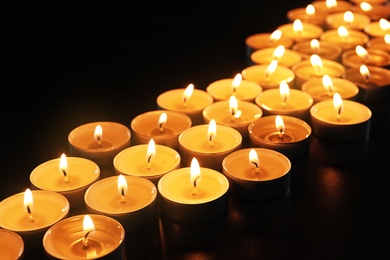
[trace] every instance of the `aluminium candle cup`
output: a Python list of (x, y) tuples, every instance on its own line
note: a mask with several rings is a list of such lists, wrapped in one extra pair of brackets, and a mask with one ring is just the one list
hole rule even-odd
[(113, 176), (100, 180), (89, 187), (85, 194), (84, 200), (87, 206), (87, 211), (93, 214), (100, 214), (108, 216), (120, 222), (127, 232), (133, 232), (145, 228), (157, 218), (157, 190), (155, 185), (150, 181), (142, 177), (130, 176), (124, 175), (127, 185), (127, 193), (124, 197), (125, 201), (121, 202), (121, 196), (118, 191), (118, 176)]
[(242, 137), (239, 131), (232, 127), (223, 125), (217, 125), (216, 136), (211, 145), (207, 139), (207, 136), (209, 125), (207, 124), (194, 126), (184, 131), (179, 137), (179, 153), (181, 156), (181, 166), (186, 167), (191, 165), (191, 162), (194, 157), (198, 160), (200, 166), (220, 171), (222, 170), (222, 161), (225, 156), (231, 152), (241, 148), (242, 144)]
[(330, 92), (324, 87), (323, 83), (322, 78), (313, 78), (303, 83), (301, 87), (302, 91), (306, 92), (313, 97), (314, 104), (320, 101), (332, 99), (335, 92), (339, 93), (342, 99), (354, 100), (357, 101), (358, 99), (359, 88), (356, 84), (346, 79), (340, 78), (331, 78), (333, 85), (334, 90)]
[(368, 43), (367, 41), (366, 47), (371, 48), (378, 49), (388, 52), (386, 53), (390, 53), (390, 38), (388, 43), (385, 41), (385, 37), (374, 37), (370, 39)]
[(278, 65), (273, 73), (270, 74), (269, 77), (266, 77), (266, 72), (269, 65), (265, 64), (257, 64), (244, 68), (242, 71), (242, 75), (244, 79), (249, 80), (255, 82), (261, 86), (263, 90), (274, 88), (279, 88), (281, 82), (284, 81), (288, 84), (290, 88), (294, 88), (295, 84), (295, 75), (293, 71), (289, 68), (284, 66)]
[(390, 55), (388, 52), (378, 49), (370, 48), (366, 48), (366, 50), (368, 54), (367, 58), (363, 57), (360, 57), (356, 52), (356, 50), (348, 50), (344, 51), (341, 57), (342, 57), (342, 64), (347, 68), (351, 67), (360, 68), (361, 65), (381, 67), (389, 69), (390, 67)]
[(228, 209), (229, 193), (229, 181), (221, 172), (208, 168), (200, 167), (201, 176), (200, 181), (196, 188), (196, 193), (193, 195), (193, 186), (190, 180), (191, 171), (191, 167), (184, 167), (172, 171), (163, 176), (159, 181), (158, 186), (158, 190), (161, 197), (161, 210), (163, 215), (179, 223), (194, 224), (206, 223), (216, 219), (225, 213)]
[(266, 32), (264, 33), (259, 33), (248, 36), (245, 40), (246, 50), (246, 55), (249, 60), (251, 54), (256, 50), (257, 50), (269, 47), (276, 47), (280, 45), (282, 45), (287, 48), (290, 48), (294, 43), (293, 39), (290, 38), (282, 34), (279, 39), (270, 39), (272, 33)]
[(381, 101), (390, 99), (390, 72), (388, 69), (379, 67), (371, 66), (366, 66), (370, 72), (370, 78), (368, 79), (361, 75), (359, 68), (350, 68), (346, 69), (346, 72), (344, 77), (357, 85), (359, 89), (358, 99), (362, 101)]
[(384, 37), (385, 35), (390, 33), (390, 29), (382, 29), (380, 25), (380, 20), (378, 21), (373, 21), (366, 26), (363, 31), (368, 35), (371, 37)]
[(325, 21), (325, 26), (326, 30), (332, 29), (336, 29), (340, 26), (344, 26), (347, 29), (359, 30), (362, 31), (371, 22), (371, 18), (367, 15), (362, 13), (352, 12), (354, 18), (352, 22), (347, 22), (344, 20), (344, 16), (345, 12), (335, 12), (337, 13), (328, 14)]
[(156, 100), (159, 109), (160, 109), (184, 113), (190, 117), (193, 125), (203, 124), (202, 110), (207, 106), (214, 102), (213, 97), (208, 93), (204, 90), (194, 89), (192, 94), (187, 103), (186, 107), (182, 99), (185, 88), (178, 89), (169, 90), (159, 95)]
[(53, 159), (39, 165), (30, 173), (30, 181), (33, 187), (33, 188), (50, 191), (57, 192), (65, 196), (69, 200), (71, 210), (84, 208), (84, 194), (90, 185), (98, 180), (100, 176), (100, 169), (96, 163), (88, 159), (77, 157), (67, 157), (68, 171), (69, 182), (65, 182), (63, 173), (59, 171), (60, 159)]
[[(137, 116), (131, 121), (130, 126), (132, 133), (132, 144), (135, 145), (141, 144), (145, 144), (149, 143), (150, 139), (154, 140), (156, 144), (168, 146), (176, 150), (178, 149), (178, 137), (180, 133), (186, 129), (190, 128), (192, 126), (192, 122), (191, 118), (187, 115), (183, 113), (165, 110), (156, 110), (152, 111), (146, 112)], [(167, 117), (167, 121), (163, 124), (162, 131), (159, 127), (159, 119), (162, 113), (166, 113)]]
[(241, 81), (235, 92), (232, 91), (233, 78), (225, 78), (227, 79), (222, 79), (215, 81), (211, 83), (207, 86), (206, 90), (213, 98), (215, 103), (217, 101), (229, 100), (233, 94), (237, 99), (254, 103), (255, 97), (262, 92), (262, 87), (258, 83), (251, 81), (243, 79)]
[(310, 46), (311, 40), (307, 40), (309, 41), (304, 41), (296, 43), (291, 48), (299, 53), (300, 53), (303, 59), (310, 59), (310, 55), (317, 54), (320, 58), (324, 59), (331, 60), (338, 62), (341, 60), (342, 51), (343, 51), (341, 47), (332, 43), (320, 40), (318, 41), (319, 43), (319, 47), (316, 51)]
[(299, 158), (307, 154), (309, 149), (312, 130), (309, 124), (298, 118), (290, 116), (281, 116), (285, 125), (285, 132), (282, 140), (278, 136), (279, 133), (276, 128), (275, 123), (276, 114), (275, 116), (265, 116), (253, 122), (248, 126), (250, 145), (253, 147), (265, 148), (274, 150), (283, 154), (291, 160)]
[(312, 4), (316, 11), (328, 13), (329, 14), (339, 12), (344, 12), (350, 10), (353, 6), (353, 4), (352, 3), (348, 1), (338, 0), (336, 5), (328, 7), (326, 1), (322, 0), (316, 0), (312, 2)]
[[(226, 156), (223, 162), (223, 173), (229, 181), (229, 190), (232, 195), (247, 200), (266, 200), (279, 198), (286, 194), (290, 186), (291, 172), (291, 162), (286, 156), (279, 152), (270, 149), (262, 148), (248, 148), (238, 150)], [(259, 161), (259, 172), (256, 174), (254, 165), (249, 163), (249, 153), (251, 149), (254, 149), (257, 154)]]
[(330, 77), (339, 78), (343, 77), (345, 70), (344, 66), (338, 62), (331, 60), (322, 59), (322, 67), (321, 72), (318, 72), (316, 68), (313, 67), (310, 60), (304, 60), (296, 64), (291, 68), (295, 73), (296, 78), (295, 81), (295, 88), (301, 89), (302, 84), (308, 80), (314, 78), (321, 78), (325, 74), (329, 75)]
[(5, 229), (0, 228), (0, 259), (7, 260), (9, 260), (22, 259), (24, 255), (24, 242), (21, 236), (15, 232)]
[(338, 29), (331, 29), (326, 31), (325, 31), (321, 34), (320, 39), (320, 40), (329, 42), (337, 45), (341, 47), (343, 51), (347, 50), (352, 49), (359, 45), (363, 46), (370, 40), (369, 36), (365, 33), (361, 31), (350, 29), (348, 29), (348, 37), (341, 37), (338, 32)]
[(179, 153), (174, 149), (170, 147), (164, 145), (160, 145), (156, 144), (155, 147), (156, 153), (151, 161), (150, 166), (147, 161), (148, 144), (141, 144), (139, 145), (132, 146), (123, 150), (116, 155), (114, 159), (114, 166), (116, 174), (120, 174), (139, 177), (145, 178), (152, 182), (157, 186), (158, 181), (164, 174), (180, 167), (181, 163), (181, 158)]
[(242, 139), (243, 144), (247, 144), (248, 138), (248, 125), (262, 116), (263, 112), (261, 108), (257, 105), (253, 103), (245, 101), (238, 101), (238, 110), (240, 110), (242, 114), (239, 118), (233, 118), (229, 106), (229, 101), (217, 101), (207, 107), (203, 111), (204, 123), (209, 123), (213, 118), (217, 124), (229, 126), (235, 129), (241, 133)]
[(294, 23), (290, 23), (284, 24), (278, 27), (277, 29), (281, 31), (282, 33), (288, 37), (292, 38), (295, 42), (299, 42), (314, 39), (318, 39), (323, 32), (324, 30), (319, 26), (314, 24), (302, 22), (303, 30), (299, 32), (294, 31)]
[(290, 94), (287, 101), (286, 101), (284, 106), (282, 103), (282, 99), (279, 89), (270, 89), (262, 92), (256, 99), (256, 104), (261, 108), (263, 112), (263, 116), (278, 115), (282, 115), (293, 116), (301, 119), (305, 121), (309, 122), (310, 118), (310, 109), (314, 102), (313, 98), (308, 93), (301, 90), (295, 89), (290, 89)]
[(33, 206), (32, 215), (34, 221), (30, 221), (28, 215), (24, 209), (24, 192), (13, 195), (5, 199), (0, 202), (0, 227), (17, 233), (21, 236), (24, 242), (25, 249), (24, 252), (29, 252), (37, 250), (42, 247), (42, 239), (47, 229), (51, 226), (64, 218), (68, 215), (70, 207), (69, 201), (63, 195), (53, 191), (35, 190), (31, 190), (33, 201)]
[(349, 142), (361, 140), (368, 138), (370, 130), (371, 120), (372, 113), (370, 109), (361, 103), (349, 100), (343, 100), (344, 107), (339, 120), (338, 118), (333, 104), (333, 100), (324, 100), (313, 105), (310, 111), (311, 115), (311, 125), (314, 134), (323, 139), (332, 141), (343, 142)]
[(46, 254), (50, 257), (57, 259), (125, 259), (125, 253), (124, 243), (125, 235), (125, 231), (122, 225), (116, 220), (108, 216), (96, 214), (91, 214), (90, 216), (94, 225), (95, 229), (88, 234), (88, 239), (89, 243), (88, 247), (84, 248), (82, 243), (85, 235), (85, 231), (83, 231), (83, 220), (85, 215), (77, 215), (62, 220), (50, 227), (45, 234), (42, 241)]
[(301, 20), (301, 22), (312, 24), (319, 26), (324, 29), (325, 21), (327, 13), (325, 12), (320, 12), (316, 10), (314, 14), (307, 14), (306, 9), (306, 7), (302, 7), (300, 8), (296, 8), (292, 9), (287, 12), (287, 17), (289, 21), (289, 22), (293, 22), (297, 19)]
[[(254, 51), (250, 56), (250, 58), (254, 64), (269, 64), (275, 59), (274, 55), (273, 55), (276, 48), (277, 47), (268, 47), (270, 48), (266, 48), (259, 50)], [(278, 62), (278, 65), (284, 66), (289, 68), (296, 63), (302, 60), (302, 55), (294, 50), (289, 49), (285, 49), (285, 51), (283, 55), (279, 58), (277, 58)]]
[[(100, 122), (94, 122), (85, 124), (75, 128), (69, 133), (68, 138), (70, 152), (70, 156), (87, 158), (97, 163), (100, 168), (102, 178), (112, 175), (113, 167), (113, 159), (118, 152), (130, 146), (131, 144), (131, 132), (129, 128), (119, 123), (105, 121)], [(99, 124), (102, 128), (102, 140), (100, 146), (94, 137), (95, 129)]]

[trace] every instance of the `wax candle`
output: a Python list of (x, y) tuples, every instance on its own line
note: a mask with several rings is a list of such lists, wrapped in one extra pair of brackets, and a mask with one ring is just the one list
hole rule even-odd
[(59, 259), (125, 259), (125, 253), (124, 245), (125, 231), (122, 225), (116, 220), (108, 216), (96, 214), (85, 215), (84, 214), (70, 217), (63, 220), (50, 227), (43, 237), (43, 245), (46, 252), (49, 256)]
[(374, 37), (369, 40), (369, 42), (367, 42), (366, 46), (369, 48), (379, 49), (385, 51), (390, 52), (390, 34), (386, 34), (385, 36), (381, 37)]
[(304, 60), (295, 64), (292, 68), (296, 75), (295, 86), (296, 88), (300, 89), (303, 83), (308, 80), (312, 78), (320, 78), (326, 74), (332, 77), (336, 77), (340, 78), (344, 75), (345, 71), (345, 67), (341, 64), (335, 61), (323, 59), (321, 59), (317, 54), (312, 54), (309, 60)]
[(246, 143), (248, 139), (248, 125), (255, 120), (259, 118), (263, 115), (262, 109), (257, 105), (251, 102), (237, 100), (233, 95), (229, 100), (223, 101), (219, 101), (215, 102), (207, 107), (203, 111), (204, 123), (209, 123), (213, 118), (217, 124), (229, 126), (239, 131), (242, 137), (244, 143)]
[(192, 121), (192, 125), (197, 125), (203, 123), (202, 110), (207, 106), (214, 102), (213, 98), (210, 94), (203, 90), (195, 89), (193, 84), (189, 84), (186, 88), (182, 88), (169, 90), (161, 94), (157, 98), (157, 104), (160, 109), (167, 110), (184, 113), (190, 117)]
[(358, 96), (359, 100), (366, 101), (374, 101), (385, 100), (390, 98), (390, 72), (388, 69), (380, 67), (362, 65), (358, 68), (348, 68), (345, 73), (344, 78), (345, 78), (355, 83), (359, 88), (359, 92)]
[(280, 46), (266, 48), (254, 51), (251, 55), (250, 58), (254, 64), (268, 64), (272, 62), (272, 61), (276, 59), (280, 65), (284, 66), (289, 68), (296, 63), (302, 60), (302, 58), (301, 54), (294, 50), (288, 49), (287, 49), (282, 45), (278, 45)]
[(312, 131), (308, 123), (298, 118), (291, 116), (272, 115), (263, 117), (251, 123), (248, 128), (249, 134), (249, 138), (251, 147), (257, 147), (271, 149), (279, 152), (291, 159), (297, 159), (308, 153), (310, 142), (310, 138)]
[(324, 26), (327, 13), (325, 12), (317, 11), (314, 5), (310, 4), (305, 7), (292, 9), (287, 12), (287, 17), (290, 22), (292, 22), (298, 19), (305, 23), (308, 23), (316, 25), (321, 27), (322, 29)]
[[(370, 3), (370, 1), (362, 1), (362, 2), (355, 4), (351, 9), (351, 11), (362, 13), (368, 15), (372, 21), (377, 21), (381, 19), (382, 18), (390, 17), (390, 5), (386, 5), (381, 3), (373, 3), (375, 2)], [(384, 0), (383, 2), (387, 1), (388, 0)]]
[(382, 37), (390, 33), (390, 23), (387, 19), (383, 18), (382, 18), (377, 21), (373, 21), (367, 25), (364, 29), (364, 32), (368, 34), (369, 36), (374, 37)]
[(49, 227), (66, 217), (68, 215), (70, 207), (69, 201), (63, 195), (53, 191), (35, 190), (25, 189), (27, 191), (15, 194), (5, 199), (0, 202), (0, 227), (17, 233), (22, 237), (25, 247), (25, 251), (35, 250), (41, 246), (41, 242), (44, 234)]
[(185, 167), (190, 165), (193, 157), (196, 157), (202, 167), (210, 168), (219, 171), (223, 168), (221, 164), (224, 157), (231, 152), (242, 147), (242, 137), (239, 131), (232, 127), (224, 125), (217, 125), (215, 119), (212, 119), (209, 124), (204, 124), (192, 127), (184, 131), (179, 137), (179, 152), (181, 156), (181, 166)]
[(174, 170), (166, 174), (159, 180), (158, 189), (162, 199), (160, 204), (162, 213), (168, 217), (178, 222), (196, 224), (209, 222), (219, 217), (226, 212), (228, 205), (228, 199), (229, 181), (222, 173), (212, 169), (204, 167), (200, 167), (199, 163), (195, 157), (191, 161), (190, 167), (185, 167)]
[(370, 109), (361, 103), (349, 100), (342, 100), (339, 94), (335, 93), (333, 100), (327, 100), (319, 102), (313, 105), (310, 111), (311, 115), (311, 125), (314, 133), (318, 136), (324, 139), (339, 142), (343, 142), (358, 141), (356, 140), (367, 138), (369, 134), (372, 113)]
[(336, 29), (340, 26), (343, 26), (348, 29), (361, 30), (363, 30), (366, 26), (370, 24), (371, 20), (371, 19), (367, 14), (353, 12), (349, 10), (348, 11), (329, 14), (326, 17), (325, 23), (327, 29)]
[(293, 71), (289, 68), (278, 64), (277, 60), (273, 60), (270, 64), (260, 64), (252, 65), (243, 69), (241, 73), (244, 79), (249, 80), (255, 82), (261, 86), (263, 90), (274, 88), (278, 88), (282, 81), (286, 82), (292, 89), (295, 84), (295, 75)]
[(258, 83), (244, 79), (243, 80), (240, 72), (233, 78), (227, 78), (218, 80), (211, 83), (207, 86), (206, 91), (213, 97), (214, 101), (218, 101), (229, 100), (233, 94), (237, 99), (250, 102), (254, 102), (257, 95), (261, 93), (262, 87)]
[(322, 78), (314, 78), (309, 80), (302, 84), (301, 89), (311, 95), (315, 103), (320, 101), (332, 99), (335, 92), (339, 93), (342, 99), (357, 100), (359, 89), (357, 85), (349, 80), (342, 78), (335, 78), (325, 74)]
[(247, 148), (238, 150), (226, 156), (223, 162), (223, 173), (229, 181), (230, 185), (229, 189), (232, 195), (241, 198), (251, 200), (262, 200), (278, 198), (286, 194), (290, 186), (291, 172), (291, 161), (283, 154), (273, 150), (264, 148)]
[(180, 167), (181, 161), (180, 154), (174, 149), (168, 146), (155, 144), (152, 138), (148, 144), (143, 144), (132, 146), (119, 152), (114, 159), (115, 173), (120, 174), (141, 177), (145, 178), (151, 181), (156, 185), (161, 177), (168, 172)]
[(282, 25), (277, 28), (279, 30), (285, 35), (291, 38), (296, 42), (297, 42), (314, 39), (318, 39), (323, 32), (323, 29), (319, 26), (314, 24), (302, 22), (300, 19), (295, 19), (293, 23), (289, 23), (285, 24)]
[(4, 229), (0, 229), (0, 258), (4, 260), (9, 260), (22, 259), (24, 251), (24, 242), (21, 236), (15, 232), (8, 230)]
[(270, 47), (275, 47), (281, 45), (286, 46), (284, 47), (289, 48), (293, 45), (294, 41), (290, 38), (285, 35), (279, 30), (276, 30), (271, 33), (267, 32), (261, 33), (257, 33), (249, 36), (245, 39), (246, 51), (246, 56), (249, 58), (252, 52), (259, 49)]
[(114, 218), (122, 224), (126, 231), (132, 231), (139, 230), (147, 226), (155, 220), (157, 216), (157, 190), (155, 184), (145, 178), (120, 174), (119, 176), (113, 176), (100, 180), (89, 187), (85, 194), (85, 198), (84, 199), (89, 213), (96, 214), (102, 214)]
[(351, 9), (353, 5), (352, 3), (348, 1), (326, 0), (315, 0), (317, 1), (313, 1), (312, 4), (315, 8), (317, 10), (321, 12), (331, 13), (340, 12), (344, 12)]
[(331, 29), (326, 31), (321, 34), (320, 39), (320, 40), (329, 42), (340, 46), (344, 52), (344, 50), (346, 50), (355, 48), (358, 45), (365, 45), (369, 40), (369, 36), (365, 33), (364, 32), (352, 29), (348, 29), (343, 26), (340, 26), (336, 29)]
[(370, 48), (365, 49), (365, 48), (359, 45), (354, 49), (343, 51), (342, 58), (342, 64), (346, 67), (352, 67), (359, 68), (363, 64), (369, 66), (373, 66), (389, 68), (390, 66), (390, 54), (387, 52), (382, 50)]
[(79, 209), (84, 207), (84, 199), (83, 201), (84, 194), (90, 185), (98, 180), (100, 176), (100, 168), (96, 163), (88, 159), (77, 157), (68, 157), (64, 154), (62, 154), (61, 158), (53, 159), (38, 165), (30, 174), (30, 181), (34, 188), (50, 191), (58, 192), (65, 196), (68, 200), (72, 209)]
[(129, 128), (119, 123), (106, 121), (94, 122), (85, 124), (75, 128), (69, 133), (68, 138), (70, 151), (70, 155), (76, 157), (81, 157), (89, 159), (97, 163), (100, 168), (102, 178), (111, 175), (109, 171), (106, 172), (106, 169), (113, 170), (113, 158), (118, 152), (130, 146), (131, 144), (131, 132)]
[(156, 110), (154, 111), (149, 111), (141, 114), (132, 119), (130, 126), (132, 133), (132, 144), (135, 145), (142, 144), (146, 144), (153, 138), (155, 143), (171, 147), (173, 149), (178, 150), (178, 137), (180, 133), (192, 126), (192, 122), (191, 118), (187, 115), (183, 113), (173, 111), (165, 110)]
[(315, 54), (319, 56), (320, 58), (339, 62), (343, 50), (342, 49), (339, 45), (332, 44), (332, 43), (315, 39), (311, 39), (313, 40), (309, 40), (295, 43), (291, 48), (299, 53), (300, 53), (303, 59), (310, 59), (311, 55)]
[(258, 106), (262, 109), (264, 116), (281, 114), (279, 115), (288, 115), (297, 117), (303, 120), (307, 121), (310, 117), (309, 111), (313, 103), (313, 98), (307, 93), (301, 90), (297, 89), (290, 89), (286, 83), (282, 82), (278, 89), (269, 89), (264, 91), (257, 97), (255, 101)]

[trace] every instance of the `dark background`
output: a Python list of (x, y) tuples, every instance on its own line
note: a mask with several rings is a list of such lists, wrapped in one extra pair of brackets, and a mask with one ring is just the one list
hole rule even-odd
[[(132, 118), (141, 113), (156, 109), (156, 99), (159, 94), (172, 88), (183, 88), (192, 82), (198, 89), (204, 89), (213, 81), (234, 76), (248, 65), (245, 55), (245, 38), (255, 33), (271, 32), (287, 21), (286, 14), (291, 8), (304, 7), (311, 1), (274, 0), (270, 1), (215, 1), (211, 3), (195, 2), (190, 3), (142, 2), (122, 4), (62, 4), (11, 6), (4, 11), (7, 16), (2, 34), (3, 54), (1, 117), (0, 200), (23, 191), (30, 186), (29, 177), (31, 171), (40, 164), (68, 152), (67, 136), (72, 129), (84, 123), (108, 120), (129, 126)], [(389, 255), (390, 237), (389, 225), (390, 173), (388, 159), (390, 124), (389, 101), (370, 104), (374, 113), (370, 139), (347, 144), (333, 144), (313, 137), (308, 155), (294, 162), (290, 190), (283, 198), (271, 201), (251, 202), (231, 198), (227, 215), (211, 224), (191, 227), (178, 225), (167, 222), (133, 234), (126, 234), (128, 259), (262, 259), (314, 259), (382, 259)]]

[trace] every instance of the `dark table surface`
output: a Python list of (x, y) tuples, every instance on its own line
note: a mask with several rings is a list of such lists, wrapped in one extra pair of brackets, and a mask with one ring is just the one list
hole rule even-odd
[[(157, 109), (156, 99), (159, 94), (172, 88), (183, 88), (192, 82), (198, 89), (205, 89), (212, 81), (232, 77), (248, 65), (245, 53), (245, 37), (260, 32), (271, 32), (287, 21), (286, 14), (291, 8), (304, 7), (311, 1), (247, 1), (171, 4), (162, 2), (121, 5), (108, 4), (37, 6), (9, 7), (10, 19), (6, 22), (2, 38), (5, 43), (3, 65), (0, 182), (0, 200), (23, 191), (30, 186), (29, 175), (34, 168), (69, 151), (67, 137), (70, 131), (81, 124), (97, 121), (115, 121), (130, 127), (131, 119), (141, 113)], [(126, 234), (125, 245), (127, 259), (383, 259), (389, 257), (390, 237), (389, 213), (390, 191), (389, 149), (390, 141), (390, 100), (366, 104), (373, 112), (369, 139), (349, 143), (331, 143), (312, 135), (308, 154), (292, 161), (291, 189), (281, 198), (264, 201), (246, 201), (230, 196), (227, 213), (210, 223), (191, 225), (175, 223), (163, 217), (144, 229)], [(25, 259), (45, 258), (44, 249), (39, 248), (25, 254)]]

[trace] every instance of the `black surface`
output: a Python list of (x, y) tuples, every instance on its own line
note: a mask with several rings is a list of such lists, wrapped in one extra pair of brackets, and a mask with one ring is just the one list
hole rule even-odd
[[(29, 177), (32, 170), (40, 164), (68, 152), (67, 136), (71, 130), (82, 124), (95, 121), (108, 120), (122, 123), (127, 126), (136, 115), (157, 108), (155, 101), (158, 94), (169, 89), (186, 87), (190, 83), (201, 89), (216, 80), (233, 76), (247, 66), (244, 41), (251, 34), (272, 31), (287, 21), (286, 12), (293, 8), (306, 6), (310, 1), (246, 1), (211, 3), (183, 3), (179, 6), (163, 2), (117, 5), (104, 3), (87, 6), (68, 5), (60, 6), (25, 6), (7, 9), (9, 15), (2, 38), (4, 55), (3, 64), (0, 181), (0, 200), (23, 191), (30, 186)], [(389, 220), (390, 182), (389, 158), (390, 108), (388, 101), (368, 104), (373, 113), (370, 137), (366, 140), (345, 144), (329, 143), (312, 135), (309, 154), (292, 162), (291, 190), (283, 198), (267, 201), (246, 201), (230, 197), (228, 212), (212, 223), (197, 225), (182, 225), (163, 218), (145, 229), (132, 233), (125, 233), (127, 259), (349, 259), (382, 259), (389, 256), (390, 236)], [(42, 247), (25, 255), (26, 260), (44, 258)]]

